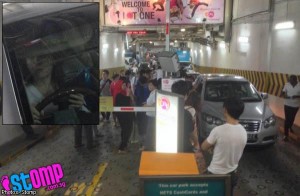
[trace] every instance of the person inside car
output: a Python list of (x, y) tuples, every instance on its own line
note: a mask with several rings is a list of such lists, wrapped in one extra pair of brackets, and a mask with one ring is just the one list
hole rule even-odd
[[(33, 118), (35, 124), (41, 124), (40, 118), (44, 115), (58, 110), (58, 107), (52, 103), (45, 107), (45, 108), (41, 113), (34, 107), (46, 97), (53, 93), (59, 88), (57, 83), (57, 79), (54, 74), (55, 60), (54, 56), (51, 53), (51, 51), (47, 51), (47, 47), (40, 38), (31, 45), (26, 47), (25, 66), (23, 67), (26, 71), (24, 75), (25, 85), (26, 94), (30, 105)], [(85, 111), (89, 110), (84, 106), (84, 96), (81, 94), (71, 94), (68, 101), (70, 103), (69, 107), (80, 108)], [(47, 52), (42, 53), (38, 53), (37, 50), (46, 50)]]

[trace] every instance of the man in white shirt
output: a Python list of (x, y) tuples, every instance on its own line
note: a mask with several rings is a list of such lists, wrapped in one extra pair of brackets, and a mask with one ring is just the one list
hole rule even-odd
[(215, 174), (231, 174), (232, 184), (232, 191), (237, 182), (237, 178), (235, 174), (238, 166), (239, 161), (243, 153), (247, 140), (247, 133), (243, 126), (240, 124), (238, 119), (244, 110), (244, 103), (238, 98), (230, 98), (225, 100), (223, 105), (224, 111), (224, 115), (226, 123), (220, 126), (215, 127), (211, 132), (207, 139), (202, 143), (201, 148), (204, 152), (213, 149), (213, 157), (211, 162), (208, 168), (208, 173)]
[(284, 102), (285, 122), (285, 128), (284, 126), (285, 134), (285, 135), (283, 139), (284, 141), (288, 141), (289, 131), (293, 132), (292, 128), (295, 118), (300, 106), (300, 85), (297, 80), (297, 76), (295, 75), (291, 75), (288, 83), (286, 83), (282, 91), (282, 95), (283, 95), (285, 99)]

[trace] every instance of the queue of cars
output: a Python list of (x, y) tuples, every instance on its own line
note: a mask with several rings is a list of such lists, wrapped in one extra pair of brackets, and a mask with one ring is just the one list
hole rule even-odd
[(199, 129), (199, 136), (202, 141), (207, 137), (213, 128), (226, 122), (223, 115), (223, 100), (231, 96), (238, 96), (244, 101), (245, 105), (244, 111), (240, 118), (240, 124), (243, 125), (247, 132), (248, 138), (247, 145), (256, 146), (271, 144), (274, 144), (278, 136), (278, 129), (275, 116), (266, 102), (267, 94), (258, 92), (254, 86), (246, 79), (240, 76), (219, 74), (198, 74), (198, 75), (194, 84), (198, 86), (198, 90), (201, 95), (201, 116)]

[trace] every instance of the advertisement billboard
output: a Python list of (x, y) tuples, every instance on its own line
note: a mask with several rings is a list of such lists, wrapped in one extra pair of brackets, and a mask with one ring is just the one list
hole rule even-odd
[[(126, 25), (151, 25), (166, 24), (166, 0), (105, 0), (105, 25), (111, 26)], [(224, 17), (224, 0), (170, 0), (170, 24), (196, 24), (203, 23), (204, 19), (206, 24), (218, 24), (223, 23)]]

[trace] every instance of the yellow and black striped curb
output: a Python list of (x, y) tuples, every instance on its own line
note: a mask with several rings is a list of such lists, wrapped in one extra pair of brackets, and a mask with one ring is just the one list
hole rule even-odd
[(30, 149), (31, 148), (38, 143), (43, 140), (46, 139), (50, 138), (53, 134), (57, 132), (61, 126), (52, 126), (44, 135), (40, 137), (35, 140), (33, 140), (30, 142), (29, 142), (12, 153), (4, 157), (1, 157), (0, 160), (0, 167), (1, 167), (8, 164), (9, 163), (14, 160), (19, 156)]
[(4, 157), (1, 157), (0, 162), (0, 167), (1, 167), (8, 164), (10, 162), (14, 160), (19, 156), (31, 148), (39, 142), (43, 140), (44, 138), (45, 140), (45, 136), (41, 136), (43, 137), (39, 137), (38, 139), (34, 140), (31, 142), (25, 145), (18, 149), (14, 152)]
[[(232, 74), (242, 76), (248, 80), (255, 86), (257, 90), (262, 92), (266, 92), (271, 95), (280, 96), (282, 90), (285, 84), (288, 80), (289, 74), (279, 73), (268, 72), (252, 71), (248, 70), (230, 69), (214, 67), (213, 67), (194, 66), (194, 70), (199, 72), (202, 73), (217, 73)], [(298, 79), (300, 80), (300, 75), (298, 75)]]

